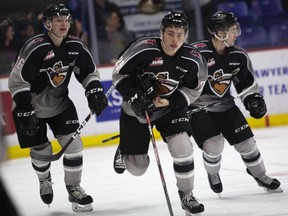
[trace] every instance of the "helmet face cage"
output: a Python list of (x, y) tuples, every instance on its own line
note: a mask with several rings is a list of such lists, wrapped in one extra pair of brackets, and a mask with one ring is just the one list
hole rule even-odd
[(162, 32), (166, 27), (171, 26), (179, 27), (184, 28), (186, 32), (188, 29), (188, 22), (186, 17), (184, 13), (180, 12), (176, 12), (170, 11), (167, 15), (166, 14), (162, 20), (161, 27)]
[(67, 18), (71, 23), (72, 21), (72, 17), (69, 8), (63, 4), (49, 4), (43, 14), (43, 22), (45, 22), (47, 20), (52, 21), (52, 18), (55, 16), (59, 16), (57, 17), (63, 16), (67, 16), (66, 20)]
[(222, 31), (227, 32), (231, 26), (236, 25), (237, 27), (237, 34), (240, 35), (241, 33), (240, 25), (237, 20), (233, 13), (229, 12), (218, 11), (220, 12), (216, 12), (210, 19), (207, 28), (210, 34), (214, 35), (217, 34), (218, 31)]

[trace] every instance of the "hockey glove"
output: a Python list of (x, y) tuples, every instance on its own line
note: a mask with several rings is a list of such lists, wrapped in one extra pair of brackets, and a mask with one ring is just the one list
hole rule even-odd
[(88, 105), (92, 113), (95, 113), (98, 117), (106, 107), (108, 105), (108, 101), (103, 91), (105, 91), (104, 90), (101, 83), (97, 81), (95, 82), (91, 82), (87, 87), (85, 93), (86, 96), (88, 101)]
[(145, 94), (149, 99), (153, 101), (157, 96), (157, 92), (155, 87), (152, 82), (149, 75), (147, 74), (142, 74), (137, 76), (139, 80), (138, 85), (140, 88)]
[(18, 132), (26, 136), (32, 136), (36, 135), (39, 130), (39, 121), (36, 115), (35, 109), (31, 105), (28, 107), (18, 106), (17, 105), (13, 111), (13, 116), (15, 124), (17, 131)]
[(267, 110), (265, 102), (262, 95), (258, 93), (253, 93), (255, 94), (248, 95), (244, 100), (244, 105), (247, 111), (248, 110), (250, 113), (251, 117), (258, 119), (263, 117), (266, 114)]
[(124, 99), (130, 106), (131, 104), (131, 108), (135, 113), (136, 115), (140, 117), (145, 118), (145, 110), (148, 110), (146, 111), (151, 112), (156, 109), (156, 108), (152, 100), (147, 97), (140, 89), (135, 88), (128, 91)]

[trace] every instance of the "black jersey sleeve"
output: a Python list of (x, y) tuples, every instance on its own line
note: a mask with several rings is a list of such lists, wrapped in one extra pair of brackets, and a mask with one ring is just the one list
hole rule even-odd
[(238, 56), (240, 60), (241, 64), (240, 70), (237, 74), (233, 75), (233, 83), (238, 94), (245, 92), (242, 97), (243, 99), (248, 95), (252, 93), (257, 93), (259, 92), (257, 80), (252, 64), (251, 60), (247, 53), (244, 50), (240, 49), (238, 51)]
[(155, 38), (141, 38), (130, 45), (116, 63), (112, 73), (112, 80), (116, 88), (121, 95), (126, 95), (125, 94), (129, 89), (137, 87), (137, 74), (141, 73), (141, 70), (147, 66), (151, 61), (152, 56), (153, 58), (155, 52), (160, 52)]

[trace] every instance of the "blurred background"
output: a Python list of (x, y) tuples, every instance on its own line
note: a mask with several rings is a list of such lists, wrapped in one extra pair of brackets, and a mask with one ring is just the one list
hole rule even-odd
[(0, 75), (9, 75), (12, 66), (18, 49), (29, 37), (39, 33), (45, 32), (41, 21), (43, 11), (49, 3), (61, 2), (66, 4), (70, 7), (74, 22), (70, 32), (79, 37), (90, 49), (95, 60), (98, 65), (109, 65), (114, 64), (118, 55), (130, 42), (139, 37), (159, 35), (159, 29), (161, 20), (164, 14), (169, 10), (184, 11), (189, 21), (190, 27), (190, 34), (187, 42), (190, 43), (198, 39), (203, 39), (209, 37), (206, 27), (209, 17), (218, 10), (234, 12), (238, 18), (243, 32), (236, 43), (246, 49), (264, 48), (284, 46), (288, 45), (288, 0), (186, 0), (76, 0), (65, 0), (61, 1), (53, 0), (42, 1), (30, 0), (21, 1), (13, 0), (8, 1), (1, 1), (0, 6)]

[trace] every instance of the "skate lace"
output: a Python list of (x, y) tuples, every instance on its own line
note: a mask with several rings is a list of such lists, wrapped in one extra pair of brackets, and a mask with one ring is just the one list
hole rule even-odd
[(258, 179), (263, 183), (270, 185), (273, 181), (274, 180), (266, 175), (265, 175), (262, 177)]
[(209, 176), (209, 178), (212, 184), (215, 185), (221, 183), (221, 181), (219, 177), (218, 173), (214, 174), (208, 174)]
[(42, 195), (49, 194), (53, 193), (52, 188), (52, 183), (50, 179), (44, 179), (46, 180), (41, 180), (40, 183), (40, 194)]
[(86, 197), (87, 197), (87, 195), (83, 189), (79, 186), (71, 186), (70, 189), (71, 193), (73, 197), (78, 199), (82, 199)]
[(182, 203), (190, 207), (191, 208), (192, 208), (199, 205), (199, 203), (196, 198), (191, 194), (193, 193), (191, 193), (187, 195), (182, 198)]

